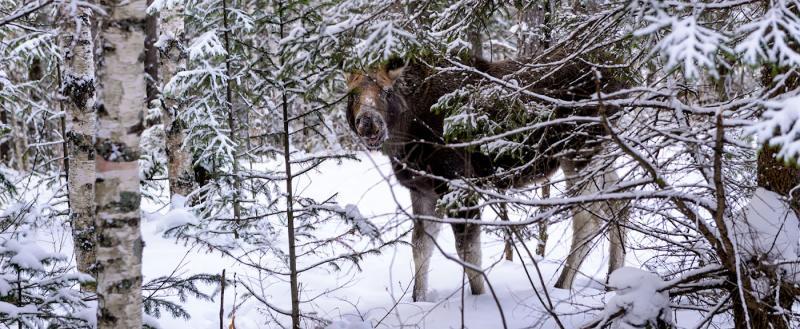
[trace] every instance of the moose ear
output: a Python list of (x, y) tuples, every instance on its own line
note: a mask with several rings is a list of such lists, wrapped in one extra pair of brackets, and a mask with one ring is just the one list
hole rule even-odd
[(350, 72), (345, 72), (344, 74), (346, 85), (348, 89), (353, 89), (353, 88), (357, 82), (360, 76), (361, 75), (356, 73)]
[(392, 82), (396, 81), (397, 79), (401, 77), (406, 66), (406, 63), (404, 59), (398, 56), (393, 56), (386, 62), (385, 67), (386, 73)]

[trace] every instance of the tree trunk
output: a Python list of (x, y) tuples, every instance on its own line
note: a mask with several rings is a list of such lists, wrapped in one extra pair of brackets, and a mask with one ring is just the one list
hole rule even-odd
[(552, 15), (551, 0), (539, 2), (522, 2), (518, 4), (517, 22), (518, 26), (517, 33), (517, 48), (519, 57), (530, 57), (542, 52), (549, 47), (549, 43), (550, 35), (549, 30), (550, 20)]
[[(186, 196), (196, 188), (192, 163), (191, 153), (181, 147), (185, 138), (185, 125), (179, 116), (184, 109), (185, 105), (180, 96), (162, 88), (163, 94), (162, 121), (164, 125), (166, 139), (165, 143), (168, 160), (168, 174), (171, 199), (177, 195)], [(186, 45), (184, 21), (184, 5), (180, 3), (174, 7), (168, 8), (161, 12), (162, 16), (160, 31), (163, 40), (168, 36), (174, 37), (169, 42), (161, 46), (161, 69), (164, 86), (178, 73), (186, 69), (186, 56), (181, 51), (182, 45)]]
[[(146, 104), (150, 107), (151, 102), (158, 99), (158, 94), (159, 78), (158, 74), (159, 68), (159, 58), (158, 49), (154, 46), (158, 38), (158, 25), (159, 17), (158, 13), (154, 13), (147, 16), (145, 26), (145, 62), (146, 84)], [(147, 123), (148, 127), (157, 124), (156, 122)], [(148, 7), (151, 3), (152, 5), (153, 0), (147, 0)]]
[[(517, 32), (517, 45), (518, 51), (517, 56), (521, 58), (529, 58), (540, 53), (549, 47), (550, 32), (549, 32), (553, 1), (549, 0), (540, 2), (528, 2), (522, 1), (517, 4), (518, 11), (517, 16), (518, 31)], [(548, 237), (548, 222), (544, 219), (537, 224), (538, 232), (538, 240), (536, 248), (536, 255), (540, 256), (544, 256)], [(545, 182), (541, 189), (542, 199), (548, 199), (550, 196), (550, 187), (549, 182)]]
[[(10, 139), (10, 135), (5, 137), (2, 136), (2, 133), (0, 133), (0, 163), (7, 165), (9, 164), (10, 156), (10, 146), (8, 142)], [(0, 105), (0, 125), (0, 129), (4, 129), (9, 122), (7, 112)], [(0, 104), (2, 105), (2, 100), (0, 100)], [(2, 86), (0, 86), (0, 90), (2, 90)]]
[(14, 161), (16, 169), (23, 172), (27, 171), (25, 155), (27, 146), (27, 135), (25, 131), (25, 125), (24, 120), (18, 121), (14, 112), (12, 109), (9, 122), (10, 122), (11, 133), (14, 150)]
[[(230, 139), (236, 146), (240, 145), (238, 134), (237, 112), (234, 105), (232, 84), (236, 81), (232, 78), (233, 72), (231, 65), (231, 51), (229, 31), (230, 31), (228, 19), (228, 4), (227, 0), (222, 0), (224, 37), (226, 56), (225, 64), (227, 77), (226, 84), (226, 106), (228, 114), (228, 122), (230, 133)], [(234, 236), (238, 239), (238, 227), (241, 223), (242, 213), (240, 201), (242, 196), (242, 186), (239, 167), (237, 149), (234, 148), (235, 151), (232, 158), (232, 172), (234, 189), (232, 201), (234, 218), (237, 227), (234, 231)]]
[(780, 149), (773, 147), (765, 146), (758, 152), (757, 163), (757, 185), (766, 189), (772, 191), (788, 198), (793, 209), (800, 215), (800, 191), (796, 191), (790, 195), (791, 190), (800, 185), (800, 166), (791, 166), (775, 157)]
[[(63, 19), (65, 32), (62, 42), (65, 63), (62, 78), (62, 94), (70, 100), (66, 104), (66, 125), (65, 137), (67, 141), (68, 171), (68, 184), (70, 211), (74, 249), (78, 271), (85, 273), (94, 274), (95, 252), (95, 205), (94, 201), (95, 165), (93, 140), (95, 135), (95, 70), (92, 33), (93, 12), (88, 8), (79, 8), (75, 19)], [(82, 287), (88, 290), (94, 290), (94, 285)], [(67, 18), (69, 13), (64, 13)]]
[(96, 173), (95, 198), (97, 213), (97, 286), (98, 304), (97, 327), (101, 329), (142, 329), (142, 242), (140, 230), (140, 200), (138, 166), (139, 152), (139, 138), (143, 128), (142, 118), (146, 100), (144, 66), (142, 61), (145, 35), (146, 0), (108, 0), (102, 2), (109, 14), (101, 28), (101, 33), (104, 44), (103, 65), (100, 75), (103, 105), (98, 108), (99, 125), (95, 144), (96, 160)]

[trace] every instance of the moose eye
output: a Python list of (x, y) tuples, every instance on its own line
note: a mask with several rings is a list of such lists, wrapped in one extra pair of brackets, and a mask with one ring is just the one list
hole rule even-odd
[(392, 89), (386, 88), (388, 89), (382, 89), (380, 95), (381, 98), (385, 100), (389, 98), (392, 92)]

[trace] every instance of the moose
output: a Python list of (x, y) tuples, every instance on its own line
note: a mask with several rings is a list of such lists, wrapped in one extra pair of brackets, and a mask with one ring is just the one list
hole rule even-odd
[[(429, 262), (441, 224), (424, 218), (443, 214), (436, 202), (449, 191), (447, 180), (471, 178), (482, 179), (483, 184), (501, 189), (524, 186), (541, 181), (554, 174), (559, 168), (563, 171), (567, 185), (583, 194), (595, 193), (617, 182), (618, 178), (614, 170), (587, 179), (580, 174), (603, 149), (602, 137), (603, 131), (599, 124), (578, 126), (574, 122), (551, 125), (534, 132), (541, 138), (527, 141), (530, 151), (522, 158), (488, 156), (474, 149), (449, 147), (443, 137), (445, 114), (431, 109), (441, 97), (469, 84), (479, 84), (489, 78), (505, 81), (515, 80), (528, 91), (554, 99), (572, 101), (591, 98), (597, 91), (598, 79), (603, 79), (601, 87), (610, 90), (619, 88), (620, 81), (597, 77), (588, 62), (574, 59), (549, 69), (546, 74), (524, 69), (526, 61), (514, 60), (491, 62), (478, 58), (456, 59), (463, 70), (437, 70), (434, 59), (416, 57), (405, 59), (396, 56), (373, 68), (347, 74), (348, 99), (346, 116), (349, 125), (366, 147), (372, 150), (381, 150), (389, 157), (396, 180), (410, 190), (414, 220), (411, 241), (415, 273), (412, 297), (414, 301), (427, 301)], [(590, 251), (590, 243), (602, 230), (605, 219), (622, 213), (622, 205), (612, 202), (598, 202), (572, 207), (573, 238), (566, 264), (555, 287), (570, 289), (581, 264)], [(466, 269), (472, 294), (483, 294), (485, 280), (475, 269), (481, 266), (481, 226), (466, 221), (452, 224), (458, 256), (463, 262), (473, 265)], [(618, 223), (610, 226), (609, 273), (624, 263), (624, 231)], [(571, 108), (554, 104), (554, 117), (567, 117), (571, 115), (598, 116), (597, 107)], [(450, 216), (466, 219), (478, 219), (481, 213), (474, 207), (460, 207)], [(505, 110), (500, 106), (490, 106), (499, 114)], [(498, 168), (516, 170), (501, 170), (504, 174), (498, 175)]]

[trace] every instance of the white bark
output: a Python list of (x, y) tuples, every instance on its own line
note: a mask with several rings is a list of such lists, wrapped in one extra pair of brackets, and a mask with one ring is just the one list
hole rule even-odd
[(62, 92), (69, 100), (66, 104), (66, 133), (69, 169), (68, 180), (70, 215), (77, 268), (80, 272), (93, 273), (92, 268), (95, 262), (95, 216), (94, 201), (95, 167), (93, 143), (95, 131), (95, 69), (91, 26), (93, 18), (91, 9), (81, 7), (73, 18), (72, 13), (64, 12), (64, 25), (65, 32), (62, 44), (64, 55), (64, 67), (62, 77)]
[(104, 24), (101, 33), (104, 44), (103, 69), (100, 74), (102, 89), (103, 108), (98, 111), (99, 124), (95, 146), (96, 156), (96, 170), (95, 201), (97, 205), (97, 255), (98, 273), (97, 277), (98, 309), (97, 325), (99, 329), (140, 329), (142, 325), (142, 297), (141, 293), (142, 277), (141, 273), (143, 244), (140, 231), (140, 199), (138, 170), (139, 148), (139, 137), (143, 127), (142, 121), (146, 98), (143, 56), (146, 0), (112, 1), (103, 1), (110, 16)]
[[(168, 172), (171, 198), (177, 195), (187, 196), (195, 187), (192, 165), (191, 153), (181, 147), (185, 137), (185, 123), (179, 118), (179, 114), (184, 110), (184, 103), (180, 100), (180, 96), (162, 89), (163, 103), (162, 119), (164, 123), (166, 138), (165, 142), (168, 159)], [(174, 6), (161, 11), (160, 38), (161, 42), (158, 46), (161, 52), (161, 62), (162, 82), (165, 86), (177, 73), (186, 69), (186, 57), (181, 49), (186, 45), (184, 21), (184, 7), (181, 2)]]

